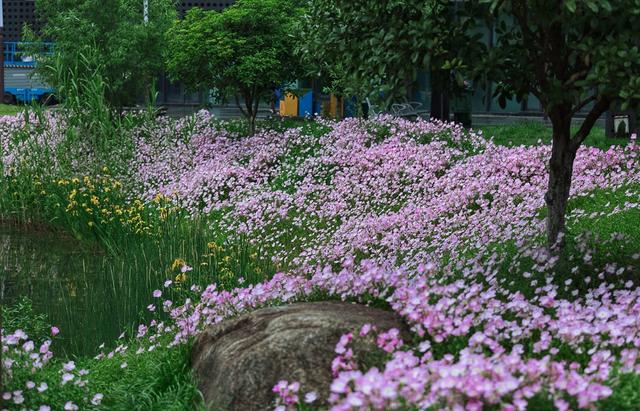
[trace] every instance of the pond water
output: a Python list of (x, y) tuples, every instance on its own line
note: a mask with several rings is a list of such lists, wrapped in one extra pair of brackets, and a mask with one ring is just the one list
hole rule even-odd
[(140, 271), (123, 260), (119, 261), (95, 250), (82, 246), (76, 241), (58, 233), (21, 231), (0, 227), (0, 289), (3, 304), (13, 304), (23, 296), (31, 298), (36, 313), (46, 313), (49, 317), (49, 322), (60, 329), (59, 339), (54, 342), (54, 352), (70, 355), (95, 355), (101, 342), (111, 345), (121, 332), (135, 326), (148, 315), (144, 309), (152, 300), (151, 292), (162, 283), (162, 277), (156, 273), (148, 273), (143, 267)]

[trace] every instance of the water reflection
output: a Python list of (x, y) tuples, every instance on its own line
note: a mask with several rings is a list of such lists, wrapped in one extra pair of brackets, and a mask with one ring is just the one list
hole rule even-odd
[(123, 330), (131, 328), (146, 316), (143, 310), (151, 301), (151, 291), (161, 283), (162, 277), (156, 273), (146, 272), (145, 267), (133, 267), (125, 261), (116, 259), (82, 246), (74, 240), (54, 233), (18, 231), (0, 227), (0, 291), (2, 295), (2, 304), (12, 304), (22, 296), (31, 298), (35, 311), (47, 314), (51, 323), (59, 327), (61, 339), (55, 343), (54, 349), (70, 355), (94, 355), (102, 342), (113, 342)]

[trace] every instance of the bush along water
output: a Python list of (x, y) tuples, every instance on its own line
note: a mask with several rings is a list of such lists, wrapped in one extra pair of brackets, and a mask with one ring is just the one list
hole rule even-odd
[[(116, 343), (101, 347), (95, 359), (70, 362), (38, 351), (50, 336), (31, 337), (22, 329), (3, 329), (3, 398), (11, 408), (52, 409), (101, 408), (126, 409), (127, 401), (146, 401), (146, 406), (201, 407), (186, 357), (191, 340), (204, 327), (259, 307), (328, 298), (387, 305), (412, 327), (412, 341), (402, 341), (394, 330), (356, 329), (337, 343), (328, 400), (330, 410), (393, 409), (637, 409), (640, 335), (640, 230), (640, 148), (634, 142), (606, 149), (583, 147), (578, 153), (574, 171), (567, 246), (561, 254), (550, 254), (544, 246), (544, 196), (550, 147), (542, 145), (504, 147), (453, 124), (378, 117), (373, 120), (315, 121), (284, 129), (267, 128), (249, 138), (202, 113), (190, 119), (146, 121), (126, 131), (128, 155), (111, 157), (65, 142), (63, 120), (47, 116), (26, 134), (24, 116), (5, 120), (1, 135), (3, 175), (2, 214), (44, 220), (113, 248), (116, 255), (133, 243), (168, 244), (167, 236), (175, 238), (198, 231), (211, 238), (191, 247), (201, 255), (177, 255), (175, 247), (157, 272), (167, 280), (153, 292), (144, 322)], [(276, 410), (314, 409), (319, 396), (285, 375), (274, 389)], [(382, 353), (373, 364), (354, 357), (349, 345), (354, 338), (374, 338)], [(24, 155), (24, 147), (32, 147), (38, 155)], [(180, 376), (176, 380), (163, 379), (168, 372)], [(55, 390), (38, 391), (43, 382)], [(150, 372), (160, 376), (143, 383)]]

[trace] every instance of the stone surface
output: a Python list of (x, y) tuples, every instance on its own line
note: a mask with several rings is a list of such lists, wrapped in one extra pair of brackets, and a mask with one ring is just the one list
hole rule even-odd
[[(320, 401), (326, 400), (331, 379), (331, 362), (335, 356), (334, 349), (341, 335), (350, 331), (359, 331), (362, 325), (369, 323), (377, 326), (380, 331), (398, 327), (404, 336), (408, 336), (408, 328), (394, 313), (361, 305), (339, 302), (318, 302), (314, 303), (300, 303), (279, 307), (260, 309), (245, 315), (208, 327), (197, 339), (192, 352), (192, 365), (199, 381), (199, 385), (209, 409), (235, 411), (271, 410), (275, 397), (272, 391), (273, 386), (282, 379), (302, 382), (301, 397), (307, 392), (316, 391), (320, 396)], [(365, 343), (358, 343), (356, 338), (353, 345), (356, 355), (373, 348)]]

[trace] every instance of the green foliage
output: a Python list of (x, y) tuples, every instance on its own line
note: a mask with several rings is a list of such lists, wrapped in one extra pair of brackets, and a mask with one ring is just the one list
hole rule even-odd
[[(142, 0), (36, 0), (36, 11), (46, 24), (40, 34), (40, 38), (55, 42), (54, 56), (39, 55), (38, 75), (57, 90), (68, 84), (66, 80), (62, 82), (58, 70), (53, 70), (53, 63), (60, 65), (63, 71), (73, 69), (81, 71), (73, 75), (77, 79), (87, 79), (96, 74), (109, 86), (104, 91), (106, 100), (115, 108), (134, 104), (138, 98), (148, 92), (154, 78), (162, 69), (162, 51), (164, 47), (164, 35), (175, 16), (174, 2), (170, 0), (149, 0), (149, 24), (144, 24), (143, 19)], [(89, 48), (98, 58), (100, 65), (78, 66), (78, 62), (86, 55)]]
[[(197, 383), (190, 368), (190, 343), (167, 349), (171, 336), (162, 336), (153, 344), (147, 339), (124, 341), (129, 347), (116, 355), (99, 358), (80, 357), (75, 359), (76, 370), (90, 370), (86, 378), (88, 382), (84, 388), (72, 383), (61, 385), (60, 380), (63, 359), (55, 357), (34, 374), (29, 367), (14, 366), (12, 377), (3, 388), (8, 391), (23, 390), (29, 380), (47, 384), (49, 388), (45, 392), (35, 394), (35, 390), (25, 393), (26, 400), (23, 406), (36, 409), (43, 404), (47, 404), (53, 409), (63, 409), (68, 401), (78, 404), (86, 404), (82, 409), (119, 410), (175, 410), (175, 411), (204, 409), (201, 395), (197, 387)], [(34, 312), (31, 301), (25, 298), (14, 305), (2, 308), (2, 319), (3, 335), (19, 329), (23, 330), (37, 346), (49, 338), (48, 332), (47, 317)], [(104, 398), (100, 406), (93, 407), (86, 403), (87, 392), (92, 396), (97, 393), (103, 394)], [(135, 353), (139, 347), (141, 352)]]
[[(92, 377), (91, 382), (93, 389), (104, 394), (105, 398), (99, 409), (112, 410), (173, 410), (177, 411), (203, 409), (202, 397), (197, 387), (197, 383), (190, 368), (190, 344), (166, 349), (169, 340), (165, 337), (153, 351), (147, 351), (142, 354), (135, 354), (135, 347), (139, 345), (147, 346), (151, 344), (134, 342), (125, 355), (121, 356), (117, 355), (110, 359), (106, 358), (99, 360), (91, 359), (80, 365), (90, 369)], [(121, 368), (122, 364), (126, 364), (126, 368)]]
[(22, 297), (12, 305), (3, 304), (0, 308), (0, 323), (3, 330), (3, 334), (8, 334), (20, 329), (32, 338), (39, 340), (44, 339), (48, 336), (49, 326), (47, 316), (43, 314), (35, 314), (32, 301), (26, 297)]
[(52, 83), (56, 85), (56, 94), (63, 102), (63, 106), (66, 110), (66, 118), (70, 126), (67, 133), (68, 143), (72, 144), (78, 139), (86, 139), (95, 149), (105, 153), (109, 151), (109, 145), (119, 135), (117, 121), (121, 119), (109, 106), (107, 95), (110, 88), (104, 76), (105, 66), (101, 56), (96, 48), (87, 45), (74, 56), (75, 61), (60, 54), (55, 55), (41, 67), (46, 71)]
[(176, 21), (166, 35), (167, 45), (166, 59), (168, 72), (173, 78), (183, 80), (194, 89), (213, 88), (222, 98), (234, 98), (238, 106), (250, 122), (253, 133), (259, 104), (262, 99), (271, 99), (275, 90), (295, 80), (300, 73), (300, 67), (293, 55), (294, 41), (293, 30), (300, 12), (293, 0), (240, 0), (222, 12), (206, 11), (196, 8), (190, 10), (183, 21)]
[(457, 83), (450, 83), (450, 73), (462, 84), (462, 73), (467, 67), (461, 56), (481, 53), (485, 49), (477, 35), (468, 35), (473, 20), (463, 18), (454, 23), (451, 2), (443, 0), (420, 0), (400, 1), (396, 0), (372, 1), (311, 0), (302, 25), (298, 53), (309, 61), (314, 75), (326, 74), (333, 80), (332, 89), (339, 94), (358, 96), (363, 99), (369, 97), (378, 100), (382, 92), (388, 101), (403, 100), (415, 80), (419, 70), (431, 69), (437, 76), (441, 87), (453, 86)]

